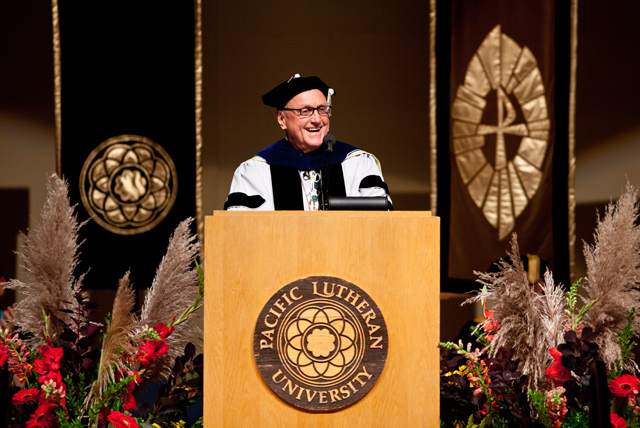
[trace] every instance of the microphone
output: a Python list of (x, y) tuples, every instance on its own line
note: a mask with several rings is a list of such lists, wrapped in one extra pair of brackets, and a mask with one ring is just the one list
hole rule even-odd
[(323, 144), (326, 144), (327, 146), (327, 151), (332, 153), (333, 151), (333, 145), (334, 145), (336, 141), (335, 137), (331, 134), (327, 134), (323, 139)]
[(326, 210), (329, 196), (330, 171), (330, 167), (331, 159), (333, 151), (333, 146), (336, 141), (335, 137), (331, 134), (328, 134), (323, 137), (323, 144), (327, 144), (327, 155), (324, 170), (322, 175), (321, 190), (321, 206), (323, 210)]
[(321, 210), (347, 210), (370, 211), (387, 211), (393, 209), (386, 196), (384, 197), (347, 197), (333, 196), (329, 195), (330, 175), (331, 170), (330, 166), (333, 149), (336, 139), (332, 134), (327, 134), (323, 139), (323, 144), (327, 144), (327, 156), (324, 170), (322, 175), (321, 190), (322, 188), (321, 199)]

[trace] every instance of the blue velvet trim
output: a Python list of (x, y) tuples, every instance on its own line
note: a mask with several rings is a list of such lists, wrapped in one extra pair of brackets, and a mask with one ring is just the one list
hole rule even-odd
[[(283, 166), (300, 170), (314, 170), (325, 166), (327, 152), (326, 145), (323, 144), (318, 150), (308, 154), (304, 154), (297, 151), (285, 138), (259, 152), (256, 156), (262, 157), (268, 164), (273, 165)], [(338, 163), (344, 161), (348, 154), (358, 148), (348, 144), (336, 141), (332, 155), (331, 164)]]

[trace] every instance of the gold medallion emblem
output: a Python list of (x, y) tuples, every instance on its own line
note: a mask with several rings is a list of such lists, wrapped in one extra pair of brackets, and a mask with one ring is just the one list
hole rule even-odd
[(174, 163), (168, 154), (161, 146), (147, 138), (134, 135), (121, 135), (105, 141), (95, 148), (90, 154), (83, 165), (80, 178), (80, 192), (83, 205), (92, 218), (105, 229), (117, 234), (128, 235), (138, 234), (151, 230), (166, 217), (175, 202), (177, 191), (177, 173)]
[(374, 301), (360, 288), (339, 278), (324, 276), (318, 276), (298, 280), (284, 287), (274, 295), (264, 307), (258, 319), (254, 334), (254, 352), (257, 365), (264, 380), (273, 392), (289, 404), (306, 410), (317, 411), (335, 411), (355, 403), (368, 393), (379, 377), (385, 365), (388, 345), (387, 331), (383, 316)]
[[(499, 24), (485, 38), (469, 63), (463, 84), (458, 87), (452, 109), (452, 125), (453, 149), (458, 170), (471, 198), (491, 225), (498, 230), (499, 240), (505, 239), (514, 228), (516, 219), (524, 210), (537, 191), (542, 179), (542, 168), (549, 139), (550, 122), (548, 114), (544, 83), (534, 55), (526, 46), (521, 48), (514, 40), (502, 33)], [(482, 124), (488, 95), (492, 90), (496, 93), (496, 124)], [(493, 164), (485, 158), (485, 136), (495, 133), (495, 156)], [(521, 137), (515, 156), (509, 159), (506, 136)], [(525, 122), (517, 123), (518, 117), (523, 117)], [(513, 98), (518, 104), (512, 103)]]

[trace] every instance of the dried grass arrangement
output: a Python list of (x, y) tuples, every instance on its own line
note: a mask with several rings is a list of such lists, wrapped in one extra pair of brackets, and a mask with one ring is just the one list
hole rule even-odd
[(640, 334), (640, 321), (634, 315), (640, 304), (640, 227), (638, 223), (637, 190), (628, 184), (619, 200), (608, 205), (603, 216), (599, 217), (592, 244), (585, 244), (587, 275), (583, 282), (584, 296), (578, 295), (579, 281), (566, 292), (555, 282), (550, 271), (545, 272), (541, 293), (537, 293), (529, 283), (521, 260), (516, 235), (512, 239), (508, 259), (501, 260), (499, 271), (494, 273), (476, 273), (482, 288), (465, 303), (482, 302), (486, 317), (475, 329), (477, 344), (441, 343), (441, 425), (449, 427), (504, 426), (569, 427), (605, 426), (611, 423), (614, 427), (640, 426), (640, 382), (632, 350), (636, 343), (632, 340)]
[[(0, 332), (0, 364), (13, 374), (14, 392), (12, 396), (12, 427), (117, 427), (184, 426), (184, 409), (202, 389), (202, 355), (196, 356), (195, 347), (187, 342), (195, 328), (190, 315), (202, 306), (204, 293), (202, 274), (196, 262), (200, 245), (190, 229), (192, 219), (184, 220), (175, 230), (140, 313), (135, 313), (135, 296), (127, 272), (119, 282), (112, 312), (104, 324), (90, 318), (95, 305), (88, 301), (83, 289), (84, 275), (74, 276), (78, 262), (80, 242), (78, 233), (83, 224), (79, 224), (68, 197), (68, 185), (54, 174), (49, 180), (47, 198), (38, 223), (25, 237), (24, 247), (20, 255), (27, 273), (28, 281), (10, 280), (5, 287), (20, 291), (25, 297), (17, 305), (16, 332)], [(135, 393), (148, 382), (165, 382), (165, 398), (152, 409), (139, 411)]]

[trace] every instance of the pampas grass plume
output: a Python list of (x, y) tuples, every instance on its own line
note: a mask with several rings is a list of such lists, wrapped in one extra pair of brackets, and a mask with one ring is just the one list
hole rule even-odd
[[(535, 389), (544, 381), (546, 368), (551, 358), (547, 348), (548, 337), (543, 324), (541, 314), (537, 302), (538, 297), (529, 284), (520, 255), (516, 234), (512, 234), (511, 251), (507, 253), (511, 262), (503, 259), (499, 261), (499, 272), (493, 273), (474, 272), (478, 277), (478, 282), (484, 285), (484, 290), (464, 303), (484, 300), (493, 311), (493, 319), (499, 323), (499, 328), (490, 344), (490, 353), (495, 354), (502, 348), (515, 350), (513, 357), (520, 360), (518, 369), (528, 376), (529, 387)], [(485, 320), (482, 325), (489, 321)]]
[(546, 348), (555, 348), (559, 344), (564, 342), (563, 334), (570, 326), (570, 321), (566, 313), (567, 306), (564, 291), (561, 287), (555, 285), (551, 272), (547, 270), (544, 275), (544, 282), (541, 287), (542, 289), (542, 294), (537, 296), (537, 304), (540, 309), (541, 321), (545, 335)]
[[(629, 314), (632, 307), (638, 308), (640, 303), (640, 291), (637, 286), (640, 281), (640, 229), (637, 224), (638, 218), (637, 190), (628, 183), (625, 190), (616, 203), (611, 203), (606, 207), (604, 216), (598, 219), (592, 246), (585, 242), (584, 253), (587, 270), (585, 289), (587, 293), (586, 303), (598, 300), (587, 313), (584, 319), (599, 335), (596, 340), (600, 348), (599, 353), (600, 357), (606, 364), (608, 369), (613, 369), (621, 359), (621, 352), (617, 339), (627, 323)], [(636, 334), (640, 333), (640, 320), (636, 318), (633, 325)]]
[(130, 284), (129, 279), (129, 271), (120, 281), (114, 301), (111, 320), (108, 326), (103, 340), (101, 358), (96, 383), (97, 393), (102, 394), (109, 383), (115, 381), (114, 367), (117, 369), (125, 369), (121, 353), (124, 349), (126, 355), (133, 352), (133, 345), (131, 344), (130, 337), (136, 325), (135, 318), (132, 312), (135, 305), (135, 293)]
[[(75, 293), (80, 291), (83, 276), (77, 279), (73, 275), (78, 262), (78, 231), (83, 224), (78, 224), (77, 219), (68, 197), (68, 184), (56, 175), (52, 175), (47, 184), (47, 197), (41, 213), (40, 220), (25, 237), (23, 249), (19, 256), (22, 260), (28, 279), (26, 283), (13, 278), (6, 287), (23, 293), (24, 297), (17, 305), (17, 316), (14, 321), (17, 327), (26, 334), (25, 343), (32, 347), (46, 341), (42, 331), (45, 325), (42, 310), (48, 316), (54, 316), (69, 324), (71, 319), (69, 314), (59, 312), (58, 309), (69, 306), (73, 302)], [(62, 325), (51, 321), (49, 333), (54, 343), (62, 332)]]
[[(190, 226), (194, 218), (190, 218), (180, 223), (171, 237), (166, 254), (163, 258), (157, 270), (156, 275), (150, 288), (141, 311), (140, 322), (152, 328), (160, 321), (166, 325), (170, 322), (172, 317), (180, 314), (192, 304), (198, 294), (199, 279), (194, 263), (201, 245), (191, 233)], [(153, 381), (166, 379), (171, 373), (175, 359), (182, 354), (190, 336), (196, 330), (193, 321), (189, 320), (177, 326), (172, 334), (167, 338), (166, 342), (169, 346), (168, 354), (157, 359), (145, 373), (145, 378)]]

